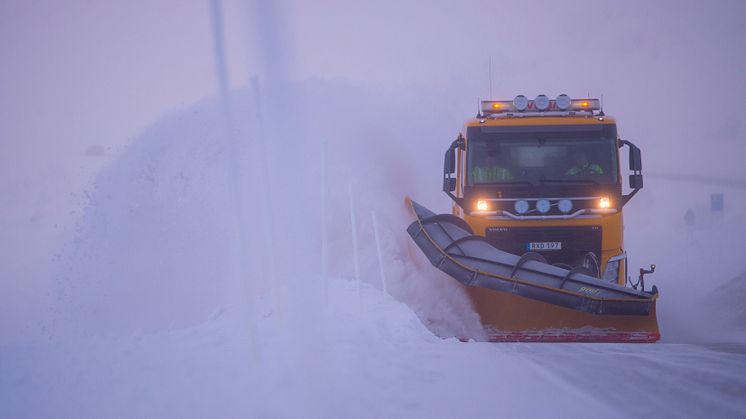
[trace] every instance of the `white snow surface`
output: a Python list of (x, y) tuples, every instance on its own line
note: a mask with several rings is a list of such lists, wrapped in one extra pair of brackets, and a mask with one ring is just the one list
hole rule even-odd
[(24, 418), (53, 417), (95, 418), (167, 417), (370, 418), (535, 417), (624, 418), (654, 414), (661, 417), (742, 417), (744, 412), (744, 347), (737, 345), (706, 346), (683, 344), (636, 345), (585, 344), (490, 344), (437, 338), (427, 330), (408, 307), (366, 284), (360, 292), (354, 280), (331, 279), (327, 304), (312, 312), (283, 317), (269, 310), (247, 323), (234, 308), (219, 308), (205, 323), (184, 329), (60, 340), (29, 346), (10, 346), (0, 349), (1, 417)]
[[(227, 136), (217, 101), (208, 100), (167, 117), (146, 132), (96, 178), (78, 228), (57, 260), (56, 288), (45, 306), (45, 321), (27, 326), (36, 331), (34, 338), (0, 345), (0, 418), (203, 417), (301, 418), (600, 417), (746, 417), (746, 351), (742, 329), (689, 333), (674, 314), (685, 312), (702, 322), (708, 316), (685, 291), (675, 291), (678, 281), (704, 295), (744, 269), (731, 246), (720, 247), (722, 279), (707, 284), (686, 274), (706, 269), (693, 254), (713, 252), (711, 242), (737, 243), (744, 226), (743, 198), (737, 198), (725, 219), (703, 215), (696, 227), (648, 222), (651, 217), (633, 216), (629, 236), (639, 228), (654, 232), (644, 240), (628, 240), (630, 248), (664, 251), (662, 258), (674, 264), (682, 257), (665, 249), (666, 236), (689, 253), (689, 266), (669, 268), (677, 279), (660, 280), (663, 343), (651, 345), (591, 344), (492, 344), (478, 341), (462, 342), (453, 336), (481, 336), (478, 318), (457, 286), (428, 264), (411, 245), (404, 230), (410, 219), (402, 203), (407, 192), (438, 212), (449, 208), (438, 192), (441, 157), (452, 122), (449, 109), (416, 111), (406, 99), (377, 102), (356, 89), (313, 81), (302, 86), (301, 104), (324, 103), (324, 108), (308, 106), (303, 118), (288, 118), (266, 101), (261, 132), (252, 91), (233, 92), (232, 122)], [(347, 189), (352, 186), (360, 256), (360, 280), (355, 279)], [(371, 210), (378, 215), (387, 292), (383, 292), (371, 222)], [(321, 276), (321, 216), (328, 222), (328, 276)], [(264, 188), (259, 137), (267, 138), (268, 192)], [(350, 97), (372, 108), (366, 115), (344, 113)], [(326, 185), (326, 215), (321, 210), (319, 190)], [(662, 198), (650, 208), (660, 212), (668, 208)], [(668, 293), (693, 306), (677, 306)], [(411, 124), (427, 117), (431, 124)], [(322, 148), (329, 150), (322, 166)]]

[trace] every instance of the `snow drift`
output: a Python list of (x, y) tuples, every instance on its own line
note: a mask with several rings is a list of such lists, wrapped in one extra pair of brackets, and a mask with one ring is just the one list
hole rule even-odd
[[(322, 194), (325, 198), (329, 276), (354, 278), (351, 236), (350, 197), (354, 205), (361, 280), (381, 289), (382, 285), (371, 220), (374, 211), (379, 221), (384, 273), (391, 293), (414, 308), (430, 328), (444, 336), (457, 336), (464, 327), (478, 328), (478, 321), (458, 289), (442, 276), (410, 261), (418, 257), (402, 232), (410, 220), (402, 201), (408, 192), (427, 189), (431, 201), (438, 189), (420, 186), (425, 171), (437, 173), (438, 157), (433, 164), (405, 159), (423, 138), (455, 129), (434, 123), (423, 133), (409, 121), (420, 116), (394, 107), (387, 100), (375, 100), (364, 91), (313, 81), (299, 85), (292, 107), (283, 107), (269, 95), (247, 89), (233, 93), (231, 118), (228, 122), (215, 101), (205, 101), (166, 117), (134, 141), (96, 180), (73, 243), (68, 248), (57, 286), (58, 304), (55, 308), (58, 329), (77, 334), (128, 333), (135, 330), (154, 331), (193, 325), (205, 320), (219, 305), (252, 306), (255, 298), (271, 300), (277, 310), (300, 315), (322, 302), (309, 297), (321, 295)], [(358, 112), (348, 106), (354, 102), (366, 102), (366, 112)], [(439, 152), (438, 146), (423, 149)]]

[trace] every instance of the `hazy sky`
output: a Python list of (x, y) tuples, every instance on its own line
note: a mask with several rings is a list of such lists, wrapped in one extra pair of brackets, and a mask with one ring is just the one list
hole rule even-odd
[[(385, 0), (373, 2), (326, 1), (312, 2), (277, 2), (291, 78), (340, 78), (376, 88), (403, 89), (416, 88), (443, 91), (443, 97), (461, 106), (466, 117), (474, 111), (476, 98), (488, 96), (488, 56), (493, 58), (494, 95), (509, 98), (517, 94), (559, 93), (603, 95), (607, 109), (622, 120), (621, 132), (651, 145), (680, 143), (680, 135), (695, 134), (698, 140), (727, 143), (743, 151), (744, 119), (738, 107), (746, 94), (743, 16), (746, 8), (742, 1), (684, 2), (673, 8), (666, 2), (552, 2), (520, 4), (513, 2), (406, 2)], [(65, 2), (5, 0), (0, 6), (0, 93), (0, 134), (3, 192), (20, 180), (42, 182), (51, 178), (73, 178), (76, 185), (99, 165), (81, 157), (92, 144), (117, 148), (163, 114), (212, 94), (215, 90), (208, 1), (71, 1)], [(239, 0), (224, 2), (229, 71), (232, 86), (243, 86), (250, 75), (262, 71), (255, 46), (257, 23), (251, 16), (251, 4)]]

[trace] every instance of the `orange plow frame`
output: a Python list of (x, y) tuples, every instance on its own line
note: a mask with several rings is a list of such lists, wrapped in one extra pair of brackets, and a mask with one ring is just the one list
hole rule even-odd
[[(483, 238), (473, 235), (464, 221), (451, 215), (437, 215), (407, 199), (410, 208), (418, 218), (407, 230), (434, 266), (449, 274), (463, 286), (482, 322), (490, 341), (515, 342), (654, 342), (660, 339), (655, 306), (658, 294), (656, 289), (649, 293), (603, 282), (596, 278), (563, 270), (541, 262), (505, 253), (485, 243)], [(426, 226), (437, 225), (429, 231)]]
[(473, 286), (462, 285), (472, 302), (475, 310), (478, 314), (490, 341), (499, 342), (607, 342), (652, 343), (661, 339), (656, 316), (655, 300), (648, 316), (626, 315), (606, 315), (592, 314), (529, 299), (516, 295)]

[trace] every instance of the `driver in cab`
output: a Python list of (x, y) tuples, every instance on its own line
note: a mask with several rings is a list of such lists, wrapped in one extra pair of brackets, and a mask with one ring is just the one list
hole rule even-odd
[(573, 166), (568, 169), (565, 173), (566, 176), (576, 176), (584, 174), (599, 175), (605, 173), (599, 164), (589, 162), (586, 152), (582, 150), (576, 150), (572, 155)]
[(474, 183), (492, 183), (509, 180), (513, 179), (512, 172), (500, 164), (499, 157), (501, 150), (499, 147), (489, 148), (482, 162), (474, 167), (472, 171), (472, 178)]

